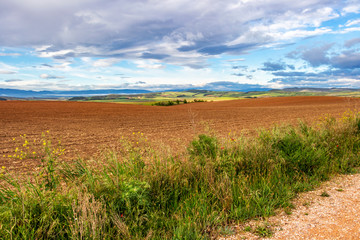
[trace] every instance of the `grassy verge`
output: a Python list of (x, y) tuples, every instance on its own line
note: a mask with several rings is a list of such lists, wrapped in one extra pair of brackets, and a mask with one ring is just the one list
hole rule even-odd
[(360, 118), (358, 114), (346, 113), (342, 119), (325, 118), (316, 125), (310, 126), (301, 122), (298, 127), (289, 126), (260, 131), (258, 137), (249, 139), (231, 136), (226, 139), (220, 139), (210, 135), (200, 135), (189, 144), (188, 152), (180, 156), (163, 156), (152, 149), (147, 140), (141, 133), (135, 133), (133, 138), (121, 141), (122, 150), (118, 152), (109, 152), (92, 164), (79, 160), (69, 164), (59, 164), (62, 150), (58, 145), (54, 146), (49, 141), (43, 140), (44, 151), (36, 156), (41, 162), (40, 170), (29, 181), (19, 180), (3, 168), (1, 174), (0, 201), (0, 235), (4, 239), (207, 239), (231, 232), (229, 224), (272, 215), (275, 209), (291, 207), (291, 199), (299, 192), (309, 190), (336, 174), (352, 173), (360, 164)]

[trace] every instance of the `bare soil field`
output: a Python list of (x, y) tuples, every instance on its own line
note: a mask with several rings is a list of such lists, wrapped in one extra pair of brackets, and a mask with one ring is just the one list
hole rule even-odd
[(12, 138), (17, 138), (22, 134), (27, 134), (29, 139), (40, 138), (42, 132), (50, 131), (53, 138), (61, 140), (66, 151), (66, 157), (70, 159), (79, 156), (87, 158), (94, 156), (105, 147), (116, 148), (122, 136), (129, 136), (134, 132), (142, 132), (150, 142), (161, 143), (164, 148), (168, 146), (175, 151), (183, 151), (194, 137), (209, 128), (220, 135), (226, 135), (230, 132), (244, 135), (254, 134), (258, 128), (268, 128), (276, 124), (290, 123), (295, 124), (301, 119), (307, 122), (311, 122), (326, 114), (331, 116), (338, 117), (348, 109), (356, 109), (360, 104), (360, 99), (336, 97), (280, 97), (276, 98), (264, 98), (187, 104), (168, 107), (148, 106), (107, 103), (49, 101), (0, 101), (0, 165), (16, 171), (30, 169), (35, 163), (14, 160), (6, 157), (14, 152), (16, 145)]

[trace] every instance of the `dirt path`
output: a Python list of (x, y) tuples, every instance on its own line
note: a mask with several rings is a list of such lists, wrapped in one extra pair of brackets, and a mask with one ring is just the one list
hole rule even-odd
[[(353, 175), (351, 176), (342, 176), (324, 184), (320, 189), (312, 192), (303, 194), (297, 201), (298, 208), (293, 212), (292, 216), (283, 216), (279, 219), (279, 223), (283, 231), (277, 231), (272, 239), (349, 239), (360, 239), (360, 175)], [(320, 196), (325, 192), (328, 193), (329, 197)], [(276, 218), (273, 219), (274, 223), (276, 223)]]
[[(280, 240), (319, 239), (326, 240), (341, 239), (345, 240), (356, 239), (360, 239), (360, 174), (351, 175), (338, 176), (328, 182), (323, 183), (318, 189), (310, 192), (300, 194), (294, 202), (295, 208), (290, 215), (282, 212), (266, 220), (274, 232), (273, 236), (265, 239)], [(237, 226), (236, 228), (240, 233), (233, 236), (220, 239), (263, 239), (256, 235), (242, 230), (247, 226)], [(248, 226), (255, 227), (264, 223), (252, 221)], [(328, 193), (328, 197), (324, 196), (324, 193)]]

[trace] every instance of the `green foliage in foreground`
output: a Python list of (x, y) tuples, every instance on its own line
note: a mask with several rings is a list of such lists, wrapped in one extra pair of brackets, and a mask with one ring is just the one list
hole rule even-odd
[[(274, 209), (291, 207), (290, 201), (298, 192), (310, 190), (320, 182), (328, 179), (335, 174), (353, 172), (360, 164), (360, 117), (354, 114), (348, 114), (339, 120), (327, 118), (314, 127), (301, 123), (296, 127), (278, 127), (269, 131), (265, 130), (260, 132), (257, 138), (220, 139), (209, 135), (200, 135), (192, 141), (188, 148), (188, 152), (182, 156), (163, 157), (152, 150), (142, 136), (134, 141), (122, 142), (123, 150), (119, 152), (108, 152), (95, 166), (80, 160), (70, 164), (59, 165), (50, 150), (44, 155), (42, 169), (31, 182), (24, 183), (6, 171), (2, 173), (0, 193), (0, 235), (4, 239), (208, 239), (220, 234), (219, 229), (226, 229), (229, 224), (274, 214)], [(268, 230), (258, 228), (259, 234), (268, 235)]]

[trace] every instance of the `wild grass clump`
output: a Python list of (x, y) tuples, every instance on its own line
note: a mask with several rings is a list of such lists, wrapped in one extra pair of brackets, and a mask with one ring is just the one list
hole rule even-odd
[[(108, 152), (94, 164), (80, 160), (60, 165), (56, 152), (51, 151), (50, 143), (42, 159), (40, 169), (34, 180), (26, 182), (17, 179), (3, 168), (2, 173), (0, 195), (0, 235), (5, 239), (208, 239), (232, 231), (224, 231), (229, 224), (272, 215), (277, 208), (291, 209), (291, 199), (299, 192), (309, 190), (336, 174), (352, 173), (360, 164), (360, 119), (358, 114), (348, 112), (341, 119), (325, 118), (312, 126), (300, 122), (298, 127), (289, 126), (260, 131), (257, 138), (246, 139), (242, 137), (226, 139), (204, 134), (200, 135), (190, 143), (186, 154), (173, 156), (164, 156), (153, 150), (142, 133), (134, 133), (132, 137), (121, 141), (121, 150), (117, 152)], [(259, 235), (268, 236), (272, 234), (266, 227), (256, 229)]]

